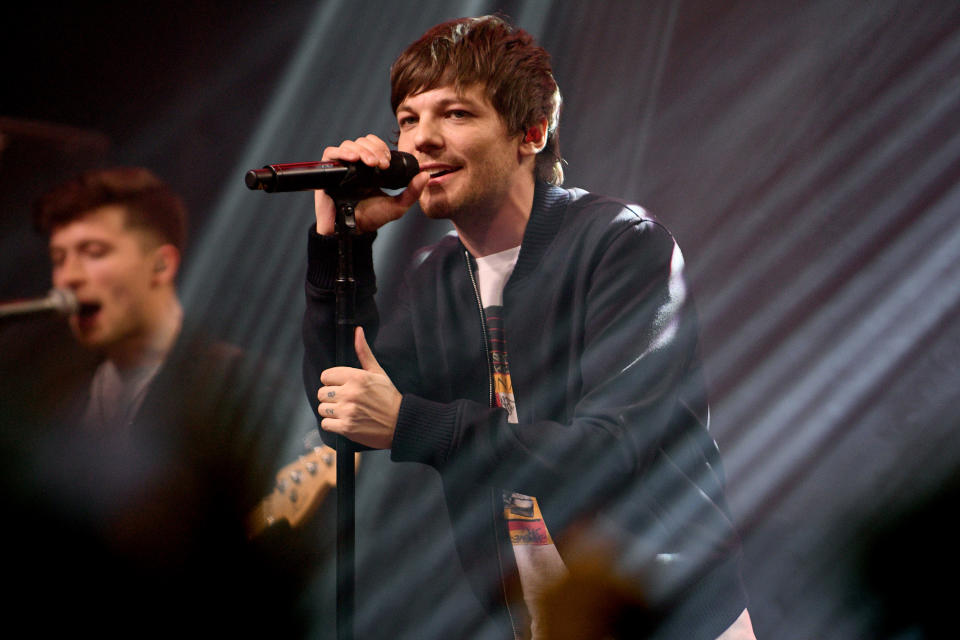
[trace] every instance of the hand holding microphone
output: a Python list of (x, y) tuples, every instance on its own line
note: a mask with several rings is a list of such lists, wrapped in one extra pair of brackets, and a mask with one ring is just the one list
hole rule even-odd
[[(391, 150), (383, 140), (372, 134), (358, 139), (345, 141), (339, 146), (326, 148), (320, 162), (273, 165), (248, 172), (245, 178), (248, 188), (270, 192), (315, 190), (315, 210), (317, 221), (317, 232), (322, 235), (335, 234), (336, 206), (328, 192), (345, 190), (365, 194), (356, 206), (356, 218), (359, 232), (371, 232), (394, 220), (399, 219), (418, 199), (429, 178), (427, 172), (420, 172), (418, 163), (412, 155)], [(394, 196), (381, 193), (378, 189), (399, 189), (404, 187), (404, 191)]]
[(271, 192), (284, 192), (321, 189), (329, 191), (341, 190), (346, 192), (357, 191), (361, 192), (378, 188), (403, 189), (419, 171), (418, 163), (412, 155), (393, 150), (388, 157), (388, 165), (383, 167), (381, 163), (371, 166), (355, 162), (328, 161), (291, 163), (268, 165), (261, 169), (249, 170), (245, 176), (245, 182), (249, 189)]

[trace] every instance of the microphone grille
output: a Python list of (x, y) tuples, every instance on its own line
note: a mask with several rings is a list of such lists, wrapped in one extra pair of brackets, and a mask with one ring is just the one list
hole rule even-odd
[(67, 289), (58, 289), (54, 288), (49, 292), (48, 297), (50, 308), (64, 315), (69, 315), (78, 311), (79, 304), (74, 293)]

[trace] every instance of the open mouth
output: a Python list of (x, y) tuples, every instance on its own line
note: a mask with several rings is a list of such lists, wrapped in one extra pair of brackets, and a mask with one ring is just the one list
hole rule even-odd
[(93, 318), (101, 308), (101, 304), (93, 302), (81, 302), (78, 309), (77, 314), (78, 318), (83, 319)]

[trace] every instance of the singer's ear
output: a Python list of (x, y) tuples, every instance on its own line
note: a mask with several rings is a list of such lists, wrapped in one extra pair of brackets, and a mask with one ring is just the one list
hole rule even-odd
[(178, 272), (180, 261), (180, 252), (173, 244), (163, 244), (154, 249), (153, 256), (153, 278), (155, 283), (160, 284), (169, 284), (173, 282)]
[(547, 118), (543, 118), (538, 122), (526, 128), (523, 135), (520, 145), (520, 153), (522, 156), (531, 155), (535, 155), (543, 150), (546, 143), (548, 124)]

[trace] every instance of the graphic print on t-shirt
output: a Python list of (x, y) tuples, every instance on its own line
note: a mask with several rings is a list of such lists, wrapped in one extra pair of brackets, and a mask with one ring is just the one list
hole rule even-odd
[[(510, 423), (518, 423), (515, 399), (510, 376), (506, 345), (502, 319), (502, 306), (489, 306), (485, 310), (493, 371), (494, 388), (497, 405), (507, 410)], [(508, 525), (511, 541), (515, 545), (547, 545), (552, 543), (535, 498), (518, 493), (508, 493), (503, 494), (504, 504), (504, 515)]]
[(490, 352), (493, 368), (493, 380), (497, 406), (507, 409), (510, 423), (518, 423), (515, 399), (510, 377), (506, 349), (506, 344), (502, 321), (502, 306), (490, 306), (485, 309)]

